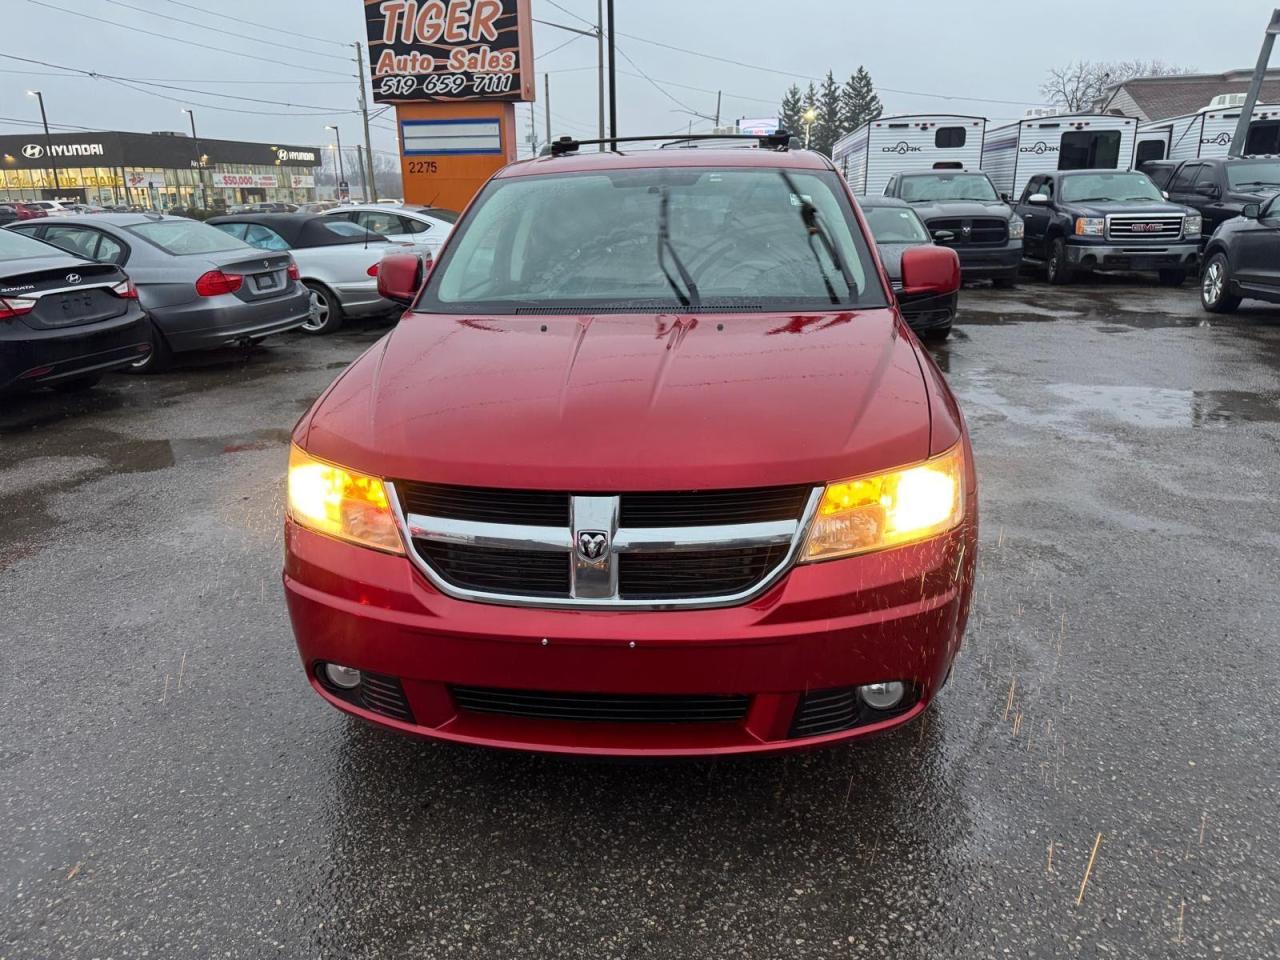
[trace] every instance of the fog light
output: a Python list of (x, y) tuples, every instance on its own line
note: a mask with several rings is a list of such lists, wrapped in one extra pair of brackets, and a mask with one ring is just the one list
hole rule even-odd
[(902, 701), (905, 691), (903, 683), (895, 681), (865, 685), (858, 688), (859, 695), (865, 704), (872, 709), (880, 711), (886, 711), (894, 708)]
[(361, 672), (356, 669), (332, 663), (327, 663), (324, 669), (326, 677), (335, 687), (346, 690), (355, 689), (361, 682)]

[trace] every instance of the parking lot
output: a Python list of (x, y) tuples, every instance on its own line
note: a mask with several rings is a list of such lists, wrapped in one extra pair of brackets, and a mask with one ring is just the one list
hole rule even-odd
[(0, 679), (0, 834), (0, 957), (699, 957), (1274, 956), (1280, 933), (1280, 669), (1277, 665), (1280, 551), (1280, 312), (1247, 306), (1229, 319), (1202, 314), (1194, 290), (1104, 279), (1065, 290), (1027, 279), (1016, 291), (965, 290), (953, 339), (933, 350), (969, 418), (982, 486), (979, 580), (964, 649), (948, 687), (924, 721), (872, 742), (778, 759), (657, 764), (596, 763), (436, 746), (380, 733), (338, 714), (308, 688), (293, 646), (280, 586), (283, 479), (290, 426), (344, 365), (382, 332), (354, 326), (331, 338), (275, 337), (249, 356), (233, 351), (155, 378), (115, 376), (84, 397), (39, 394), (8, 400), (0, 413), (0, 581), (7, 661)]

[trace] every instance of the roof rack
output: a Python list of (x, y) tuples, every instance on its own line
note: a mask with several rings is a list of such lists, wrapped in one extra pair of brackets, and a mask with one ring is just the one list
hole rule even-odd
[(554, 157), (577, 152), (581, 146), (608, 145), (615, 146), (620, 143), (630, 143), (663, 141), (738, 140), (755, 142), (761, 149), (785, 150), (789, 147), (792, 135), (783, 129), (773, 133), (764, 135), (752, 134), (721, 134), (667, 135), (620, 137), (600, 139), (576, 139), (565, 135), (550, 143), (550, 154)]

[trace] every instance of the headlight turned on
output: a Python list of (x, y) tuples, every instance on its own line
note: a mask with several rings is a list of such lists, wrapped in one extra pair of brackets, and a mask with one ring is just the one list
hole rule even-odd
[(830, 483), (826, 487), (801, 558), (802, 562), (826, 560), (852, 556), (929, 539), (953, 529), (963, 520), (965, 491), (965, 458), (962, 446), (958, 444), (945, 453), (919, 464), (886, 473)]
[(382, 481), (312, 457), (293, 444), (291, 448), (288, 475), (288, 514), (294, 522), (314, 532), (385, 552), (404, 554), (403, 543)]

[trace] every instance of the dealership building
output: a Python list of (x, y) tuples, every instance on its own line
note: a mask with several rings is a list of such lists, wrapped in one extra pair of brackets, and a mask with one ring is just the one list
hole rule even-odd
[(198, 138), (176, 133), (85, 132), (53, 134), (48, 140), (40, 133), (0, 136), (0, 200), (67, 200), (98, 204), (132, 204), (159, 209), (196, 206), (220, 207), (255, 201), (303, 202), (316, 199), (315, 172), (321, 164), (321, 148)]

